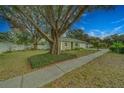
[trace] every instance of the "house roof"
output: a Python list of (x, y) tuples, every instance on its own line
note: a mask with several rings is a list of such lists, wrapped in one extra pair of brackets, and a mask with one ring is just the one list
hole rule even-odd
[(69, 38), (64, 38), (66, 37), (62, 38), (61, 37), (60, 41), (69, 42), (75, 42), (84, 43), (88, 43), (86, 41), (82, 41), (77, 39)]

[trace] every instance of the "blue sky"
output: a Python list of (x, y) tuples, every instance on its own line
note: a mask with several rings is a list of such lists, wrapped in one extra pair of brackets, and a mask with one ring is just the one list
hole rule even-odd
[(84, 13), (84, 14), (78, 22), (73, 25), (77, 28), (81, 28), (84, 29), (85, 32), (92, 36), (94, 36), (102, 38), (106, 36), (108, 36), (114, 34), (123, 34), (124, 32), (124, 6), (115, 6), (115, 8), (111, 10), (102, 10), (100, 9), (92, 12)]
[[(80, 28), (82, 29), (87, 33), (92, 36), (94, 36), (102, 38), (106, 36), (108, 36), (114, 34), (123, 34), (124, 32), (124, 6), (115, 6), (115, 9), (109, 10), (108, 11), (99, 9), (100, 10), (96, 10), (92, 12), (85, 12), (82, 16), (79, 21), (74, 24), (75, 29), (76, 28)], [(0, 32), (1, 32), (9, 31), (10, 30), (9, 25), (10, 24), (6, 24), (8, 23), (4, 21), (6, 20), (0, 20)]]
[(0, 32), (5, 32), (10, 31), (10, 28), (8, 22), (0, 18)]

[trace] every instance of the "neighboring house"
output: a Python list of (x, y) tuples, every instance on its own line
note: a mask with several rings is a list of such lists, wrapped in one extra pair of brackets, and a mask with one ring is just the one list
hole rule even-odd
[(39, 41), (37, 47), (39, 49), (45, 49), (46, 50), (50, 48), (49, 45), (49, 43), (43, 38), (40, 40)]
[[(70, 38), (61, 38), (60, 41), (61, 50), (69, 50), (79, 48), (88, 48), (92, 46), (92, 45), (84, 41), (79, 40)], [(12, 51), (21, 50), (31, 49), (32, 47), (32, 45), (19, 45), (9, 42), (0, 42), (0, 53), (8, 51)], [(38, 45), (38, 49), (49, 49), (50, 47), (49, 48), (49, 44), (45, 39), (41, 39)]]
[(0, 42), (0, 53), (4, 52), (11, 51), (23, 50), (30, 49), (32, 47), (29, 45), (30, 46), (26, 45), (19, 45), (9, 42), (5, 41), (7, 42)]
[(77, 40), (78, 39), (66, 38), (61, 38), (60, 41), (61, 46), (61, 50), (69, 50), (79, 48), (88, 48), (92, 46), (92, 45), (85, 41)]

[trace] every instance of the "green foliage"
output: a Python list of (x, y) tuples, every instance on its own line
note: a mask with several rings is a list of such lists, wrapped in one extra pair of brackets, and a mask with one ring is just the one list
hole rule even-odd
[(13, 42), (17, 44), (26, 44), (24, 45), (32, 43), (32, 38), (30, 33), (29, 35), (29, 32), (24, 31), (26, 32), (21, 31), (17, 31), (15, 32), (11, 32), (10, 36), (11, 40), (11, 42)]
[(124, 47), (124, 44), (121, 42), (113, 42), (113, 43), (112, 47), (119, 48)]
[(76, 56), (77, 55), (73, 55), (66, 53), (58, 55), (54, 55), (50, 54), (46, 53), (48, 54), (41, 54), (33, 56), (29, 58), (29, 62), (31, 63), (32, 68), (36, 68), (45, 66), (56, 62), (63, 61), (69, 59), (75, 58)]
[(114, 45), (112, 44), (118, 41), (122, 42), (123, 44), (124, 42), (124, 34), (119, 35), (117, 34), (113, 34), (115, 35), (108, 36), (104, 38), (103, 42), (106, 43), (107, 47), (111, 47), (111, 45)]
[(18, 40), (16, 41), (18, 45), (19, 44), (27, 44), (31, 43), (31, 38), (30, 38), (28, 33), (24, 32), (22, 33), (17, 35)]
[(0, 32), (0, 41), (10, 41), (10, 39), (9, 32)]
[(110, 50), (116, 53), (124, 53), (124, 44), (121, 42), (114, 42), (112, 46), (111, 45)]
[(100, 47), (100, 43), (101, 43), (99, 38), (92, 38), (91, 42), (90, 40), (91, 44), (93, 44), (94, 48), (95, 48), (99, 49)]
[(66, 33), (66, 37), (72, 38), (80, 40), (87, 41), (89, 39), (89, 35), (84, 32), (84, 30), (80, 29), (72, 29), (74, 30), (70, 30)]

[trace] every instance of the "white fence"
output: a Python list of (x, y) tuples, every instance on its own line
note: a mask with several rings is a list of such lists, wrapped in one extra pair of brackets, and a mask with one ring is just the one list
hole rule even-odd
[[(0, 42), (0, 53), (6, 52), (8, 51), (12, 51), (23, 50), (30, 49), (34, 46), (30, 45), (19, 45), (8, 42)], [(38, 49), (49, 49), (49, 46), (47, 45), (38, 45)]]

